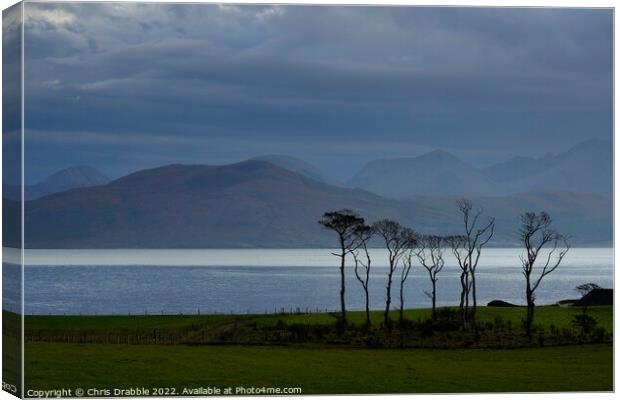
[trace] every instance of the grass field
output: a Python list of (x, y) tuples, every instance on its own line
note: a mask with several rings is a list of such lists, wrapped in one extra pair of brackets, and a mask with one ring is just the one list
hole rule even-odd
[[(165, 315), (161, 316), (153, 315), (111, 316), (26, 316), (26, 336), (40, 330), (48, 331), (77, 330), (97, 331), (98, 330), (132, 332), (143, 330), (162, 329), (181, 329), (202, 324), (217, 323), (233, 319), (242, 320), (253, 319), (258, 325), (273, 326), (281, 320), (286, 324), (330, 324), (336, 321), (334, 315), (326, 313), (317, 314), (290, 314), (242, 315), (233, 316), (229, 315)], [(559, 328), (570, 327), (573, 316), (582, 311), (578, 308), (547, 306), (549, 307), (536, 307), (535, 324), (546, 326), (554, 325)], [(479, 321), (482, 323), (494, 321), (496, 317), (500, 317), (518, 327), (525, 315), (526, 309), (522, 307), (479, 307)], [(613, 329), (613, 311), (611, 306), (588, 307), (588, 313), (598, 320), (598, 325), (610, 331)], [(430, 317), (431, 309), (412, 309), (405, 311), (405, 318), (411, 320), (425, 319)], [(363, 312), (348, 312), (348, 322), (355, 324), (363, 324), (365, 316)], [(383, 311), (373, 311), (371, 315), (373, 324), (378, 324), (383, 320)], [(397, 313), (393, 312), (392, 319), (397, 320)]]
[(247, 346), (199, 346), (82, 345), (51, 343), (28, 343), (26, 347), (26, 389), (81, 388), (175, 387), (178, 393), (185, 387), (215, 386), (220, 387), (301, 387), (305, 394), (336, 393), (407, 393), (529, 391), (612, 391), (612, 347), (608, 345), (573, 346), (508, 350), (429, 350), (425, 349), (381, 350), (322, 348)]
[[(36, 339), (40, 337), (60, 337), (68, 332), (94, 335), (137, 334), (161, 330), (177, 334), (201, 327), (232, 326), (230, 321), (251, 322), (257, 326), (335, 324), (335, 316), (328, 314), (303, 314), (299, 315), (283, 315), (123, 316), (26, 316), (26, 389), (37, 390), (80, 387), (85, 388), (173, 387), (181, 395), (183, 388), (211, 387), (301, 387), (304, 394), (347, 393), (423, 393), (533, 391), (609, 391), (613, 389), (613, 348), (611, 344), (576, 345), (506, 349), (370, 349), (353, 346), (321, 345), (314, 343), (274, 346), (221, 345), (91, 344), (44, 342)], [(579, 313), (581, 309), (554, 307), (538, 307), (535, 321), (543, 330), (552, 326), (570, 329), (573, 316)], [(526, 309), (481, 307), (480, 323), (493, 322), (499, 317), (519, 327)], [(587, 310), (607, 332), (613, 331), (613, 307), (592, 307)], [(408, 320), (424, 320), (430, 316), (430, 310), (406, 310)], [(363, 312), (349, 313), (350, 323), (363, 324)], [(381, 322), (381, 312), (372, 315), (374, 324)]]
[(21, 392), (21, 362), (22, 342), (19, 334), (21, 330), (21, 317), (15, 313), (3, 312), (2, 331), (3, 329), (2, 342), (3, 349), (2, 354), (2, 378), (4, 382), (15, 387), (17, 393)]
[(12, 385), (11, 388), (15, 387), (16, 394), (21, 392), (21, 341), (18, 339), (3, 335), (2, 344), (3, 351), (2, 378), (5, 383)]

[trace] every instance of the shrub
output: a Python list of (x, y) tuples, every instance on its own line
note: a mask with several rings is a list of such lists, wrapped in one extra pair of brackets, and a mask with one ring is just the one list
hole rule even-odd
[(429, 319), (429, 320), (424, 321), (415, 323), (414, 325), (416, 329), (419, 333), (422, 338), (427, 338), (432, 337), (435, 332), (434, 326), (433, 325), (433, 321)]
[(557, 336), (559, 332), (558, 328), (553, 324), (552, 323), (549, 327), (549, 332), (550, 330), (551, 335)]
[(590, 334), (593, 330), (596, 327), (597, 323), (596, 319), (589, 315), (585, 313), (585, 309), (584, 312), (580, 314), (574, 315), (572, 322), (572, 325), (579, 329), (582, 337)]
[(430, 320), (433, 330), (440, 332), (454, 331), (459, 329), (461, 324), (461, 320), (458, 311), (450, 308), (443, 308), (436, 311), (436, 320)]
[(607, 332), (604, 328), (600, 327), (595, 327), (592, 332), (590, 336), (591, 340), (594, 342), (602, 342), (608, 340), (610, 335)]
[(503, 317), (498, 315), (499, 316), (495, 316), (493, 324), (493, 329), (494, 327), (495, 332), (500, 332), (505, 330), (506, 329), (506, 325), (505, 321)]

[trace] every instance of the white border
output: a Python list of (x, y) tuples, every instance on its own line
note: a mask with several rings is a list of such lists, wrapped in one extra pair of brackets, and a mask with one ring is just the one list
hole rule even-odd
[[(378, 5), (382, 6), (395, 5), (422, 6), (453, 6), (486, 7), (558, 7), (581, 8), (615, 8), (616, 1), (604, 0), (576, 1), (572, 0), (508, 1), (475, 0), (471, 1), (463, 0), (440, 1), (436, 0), (417, 1), (403, 0), (376, 0), (372, 1), (338, 0), (290, 0), (285, 2), (281, 1), (251, 0), (236, 1), (224, 0), (216, 1), (212, 0), (197, 2), (180, 1), (176, 0), (134, 0), (138, 2), (167, 3), (227, 3), (260, 4), (308, 4), (327, 5), (331, 4), (350, 5)], [(604, 393), (550, 393), (548, 394), (484, 394), (458, 395), (458, 399), (477, 399), (482, 396), (489, 399), (515, 399), (524, 397), (533, 398), (580, 400), (586, 395), (590, 399), (602, 399), (615, 398), (614, 394)], [(24, 175), (24, 123), (25, 119), (24, 108), (24, 73), (23, 69), (24, 57), (24, 24), (22, 23), (22, 119), (21, 124), (22, 138), (22, 200), (24, 195), (23, 191)], [(615, 122), (618, 109), (615, 100), (615, 77), (619, 70), (615, 60), (615, 45), (618, 41), (614, 18), (614, 140), (614, 160), (620, 145), (615, 139)], [(614, 196), (614, 265), (620, 265), (620, 255), (615, 252), (615, 248), (620, 245), (620, 240), (615, 234), (615, 227), (620, 225), (620, 216), (615, 212), (616, 206), (619, 202), (618, 198)], [(380, 395), (376, 398), (384, 399), (395, 396), (401, 397), (405, 396), (417, 399), (452, 399), (456, 395)], [(24, 310), (24, 276), (23, 272), (24, 250), (23, 246), (24, 232), (24, 212), (22, 203), (22, 244), (21, 248), (22, 260), (22, 315)], [(17, 2), (12, 0), (0, 0), (0, 4), (3, 10)], [(16, 399), (6, 392), (0, 391), (0, 400)], [(614, 190), (615, 186), (615, 178), (620, 175), (620, 167), (614, 163)], [(302, 396), (309, 399), (319, 399), (332, 398), (336, 396)], [(614, 287), (620, 288), (618, 275), (614, 273)], [(620, 373), (614, 368), (614, 383), (618, 382)], [(618, 306), (614, 311), (614, 327), (619, 315)], [(345, 399), (352, 399), (360, 396), (337, 396)], [(24, 365), (22, 361), (22, 389), (24, 381)], [(80, 0), (80, 2), (103, 2), (98, 0)], [(24, 6), (22, 2), (22, 22), (25, 18)], [(24, 354), (24, 343), (22, 339), (22, 358)], [(259, 397), (244, 397), (244, 399), (259, 399)], [(618, 349), (614, 347), (614, 360)], [(35, 2), (55, 2), (53, 1), (41, 0)], [(614, 329), (614, 341), (618, 330)], [(260, 397), (260, 399), (273, 398), (278, 397)], [(22, 334), (24, 321), (22, 317)], [(0, 66), (2, 59), (0, 54)], [(0, 166), (2, 158), (0, 154)], [(2, 235), (0, 231), (0, 241)]]
[(23, 1), (21, 4), (21, 17), (22, 21), (21, 26), (21, 172), (21, 223), (21, 278), (21, 332), (22, 336), (21, 345), (21, 397), (25, 396), (25, 312), (25, 266), (24, 259), (25, 253), (24, 249), (25, 241), (25, 191), (24, 187), (25, 183), (25, 175), (24, 171), (25, 161), (25, 127), (25, 101), (24, 97), (25, 93), (25, 46), (24, 42), (25, 38), (25, 7)]

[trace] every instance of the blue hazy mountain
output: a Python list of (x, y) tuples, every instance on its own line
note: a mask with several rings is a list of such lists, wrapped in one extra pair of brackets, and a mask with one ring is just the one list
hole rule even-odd
[(256, 160), (269, 162), (277, 166), (302, 175), (323, 183), (340, 186), (342, 184), (315, 166), (301, 159), (295, 157), (284, 155), (265, 155), (256, 157), (251, 160)]
[[(30, 248), (301, 248), (335, 246), (333, 233), (321, 228), (317, 222), (325, 211), (346, 208), (353, 209), (371, 221), (381, 218), (392, 218), (421, 232), (444, 234), (460, 233), (462, 222), (455, 206), (456, 196), (419, 196), (404, 200), (389, 199), (363, 190), (333, 186), (263, 161), (252, 160), (223, 166), (195, 165), (172, 165), (139, 171), (104, 185), (74, 189), (25, 202), (26, 246)], [(603, 196), (552, 191), (498, 197), (472, 197), (475, 204), (483, 207), (499, 220), (493, 245), (515, 244), (520, 213), (527, 210), (548, 210), (555, 218), (559, 229), (572, 235), (574, 244), (611, 244), (611, 200)], [(7, 209), (17, 202), (4, 201)]]
[[(108, 183), (110, 179), (93, 167), (87, 166), (75, 166), (64, 169), (53, 174), (36, 184), (32, 185), (26, 185), (24, 188), (24, 196), (26, 200), (30, 200), (76, 188), (81, 188), (102, 185)], [(19, 200), (21, 195), (19, 186), (11, 185), (4, 185), (3, 190), (3, 197), (13, 200)]]
[(448, 152), (441, 150), (437, 150), (417, 157), (375, 160), (368, 163), (348, 182), (348, 186), (361, 188), (383, 196), (397, 198), (405, 198), (418, 195), (429, 195), (444, 196), (448, 195), (471, 196), (476, 196), (496, 194), (500, 192), (496, 184), (478, 170)]
[[(325, 210), (352, 207), (375, 219), (383, 215), (404, 219), (398, 203), (367, 192), (331, 186), (263, 161), (252, 160), (224, 166), (194, 165), (173, 165), (139, 171), (101, 186), (71, 190), (28, 202), (26, 206), (26, 241), (28, 247), (129, 248), (296, 247), (309, 247), (325, 245), (331, 241), (317, 222)], [(59, 225), (63, 226), (62, 233), (57, 230)]]
[(567, 151), (556, 155), (548, 154), (541, 158), (521, 157), (515, 157), (505, 162), (488, 167), (482, 170), (485, 175), (498, 184), (503, 185), (505, 192), (518, 192), (534, 190), (547, 190), (551, 189), (595, 193), (611, 196), (613, 189), (613, 145), (612, 141), (596, 140), (588, 140), (573, 147)]
[(481, 169), (475, 168), (446, 151), (438, 150), (417, 157), (375, 160), (368, 163), (348, 182), (348, 186), (361, 188), (383, 196), (402, 199), (418, 196), (501, 196), (536, 191), (559, 191), (591, 193), (607, 196), (612, 195), (613, 165), (613, 146), (611, 142), (600, 140), (588, 140), (556, 155), (550, 154), (538, 158), (521, 156)]

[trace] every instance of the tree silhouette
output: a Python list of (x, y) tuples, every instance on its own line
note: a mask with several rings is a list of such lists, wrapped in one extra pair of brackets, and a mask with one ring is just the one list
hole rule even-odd
[[(526, 330), (527, 335), (531, 337), (532, 326), (534, 318), (535, 300), (535, 293), (544, 277), (550, 274), (559, 266), (570, 247), (566, 237), (550, 227), (553, 222), (549, 214), (543, 211), (539, 213), (531, 212), (527, 212), (521, 215), (521, 223), (520, 236), (526, 252), (520, 256), (524, 276), (526, 280), (526, 299), (527, 303)], [(545, 246), (552, 246), (547, 254), (541, 257), (542, 262), (537, 264), (540, 255)], [(534, 270), (537, 265), (540, 270), (540, 274), (536, 277), (532, 276)]]
[(411, 229), (403, 227), (398, 223), (392, 220), (384, 219), (374, 223), (373, 228), (374, 232), (383, 239), (384, 244), (388, 252), (388, 280), (386, 288), (386, 305), (384, 315), (384, 323), (389, 330), (391, 330), (391, 322), (389, 315), (391, 300), (391, 293), (394, 273), (400, 260), (405, 253), (407, 249), (413, 246), (415, 234)]
[(467, 259), (467, 237), (460, 235), (453, 235), (445, 238), (446, 243), (449, 245), (461, 271), (460, 277), (461, 290), (459, 308), (463, 326), (467, 326), (468, 318), (469, 293), (471, 289), (471, 283), (469, 277), (469, 267)]
[(357, 241), (356, 230), (360, 226), (364, 224), (364, 219), (356, 214), (352, 211), (347, 209), (329, 212), (324, 213), (323, 217), (318, 223), (328, 229), (332, 230), (338, 234), (338, 238), (340, 249), (340, 253), (331, 253), (340, 258), (340, 265), (341, 285), (340, 289), (341, 319), (342, 323), (346, 324), (345, 284), (345, 269), (346, 255), (355, 250), (358, 245)]
[(402, 258), (402, 267), (400, 279), (399, 290), (399, 301), (400, 299), (399, 308), (399, 322), (402, 326), (404, 319), (404, 289), (405, 283), (409, 275), (413, 265), (413, 257), (411, 252), (407, 252)]
[[(369, 280), (370, 276), (371, 260), (368, 248), (368, 243), (373, 235), (373, 230), (370, 226), (363, 224), (357, 226), (354, 233), (356, 237), (357, 249), (352, 252), (355, 264), (355, 276), (362, 286), (365, 296), (365, 302), (366, 324), (367, 328), (371, 324), (370, 317), (369, 292)], [(360, 275), (360, 269), (363, 269), (363, 273)]]
[(464, 253), (463, 266), (467, 268), (470, 281), (471, 287), (466, 290), (468, 295), (471, 291), (472, 305), (471, 321), (474, 330), (477, 334), (477, 303), (476, 280), (476, 270), (482, 249), (490, 240), (494, 234), (495, 218), (489, 218), (485, 225), (479, 222), (483, 212), (480, 208), (472, 215), (473, 205), (468, 199), (461, 199), (457, 201), (457, 206), (462, 214), (465, 231)]
[(592, 290), (597, 289), (601, 289), (601, 288), (598, 284), (594, 283), (585, 283), (587, 284), (582, 284), (575, 287), (575, 290), (579, 292), (580, 293), (582, 297), (590, 293)]
[(444, 238), (433, 235), (426, 235), (418, 238), (415, 253), (420, 263), (427, 270), (431, 283), (432, 289), (430, 295), (432, 303), (432, 318), (436, 320), (436, 301), (438, 274), (443, 268), (445, 264), (443, 256), (443, 250)]

